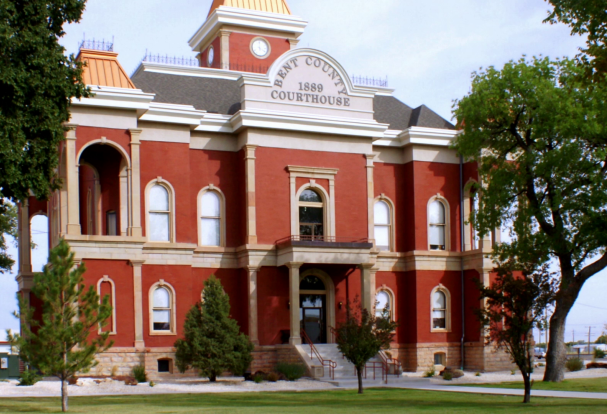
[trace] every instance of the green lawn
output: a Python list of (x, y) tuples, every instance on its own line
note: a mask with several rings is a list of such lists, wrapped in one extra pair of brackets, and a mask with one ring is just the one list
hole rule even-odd
[[(79, 413), (143, 413), (147, 414), (166, 413), (296, 413), (314, 414), (335, 413), (446, 413), (517, 413), (522, 412), (545, 413), (576, 413), (580, 412), (607, 413), (607, 404), (600, 400), (585, 400), (532, 398), (532, 403), (527, 405), (521, 404), (522, 397), (488, 396), (482, 395), (395, 389), (369, 389), (361, 396), (354, 391), (293, 392), (222, 394), (185, 394), (113, 397), (78, 397), (70, 398), (70, 412)], [(60, 411), (60, 398), (0, 398), (0, 413), (44, 413)]]
[[(566, 391), (599, 392), (607, 393), (607, 377), (604, 378), (589, 378), (565, 380), (559, 383), (555, 383), (539, 381), (535, 381), (532, 387), (532, 390), (543, 390)], [(525, 389), (522, 381), (518, 382), (510, 382), (487, 384), (459, 384), (457, 385), (464, 386), (495, 388), (502, 388)]]

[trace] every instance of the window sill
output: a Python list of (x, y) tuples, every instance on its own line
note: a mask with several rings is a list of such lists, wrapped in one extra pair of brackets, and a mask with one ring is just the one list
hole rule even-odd
[(168, 332), (156, 331), (152, 331), (148, 334), (151, 336), (175, 336), (178, 335), (174, 332)]
[(431, 333), (449, 333), (452, 331), (449, 329), (438, 329), (432, 328), (431, 331)]

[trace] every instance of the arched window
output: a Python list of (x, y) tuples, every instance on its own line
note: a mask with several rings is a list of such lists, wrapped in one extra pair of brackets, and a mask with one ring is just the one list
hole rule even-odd
[(374, 207), (374, 234), (376, 247), (382, 251), (389, 251), (393, 250), (393, 234), (392, 211), (391, 207), (388, 202), (380, 199), (381, 200), (376, 201)]
[(311, 189), (306, 189), (301, 194), (299, 198), (299, 217), (300, 237), (304, 240), (322, 240), (324, 235), (324, 205), (322, 197), (315, 191)]
[(444, 204), (440, 200), (435, 200), (430, 203), (428, 212), (429, 222), (428, 234), (430, 250), (446, 250), (446, 217)]
[(169, 333), (174, 331), (174, 315), (172, 291), (166, 286), (160, 285), (153, 287), (152, 302), (152, 332), (165, 332)]
[(439, 287), (434, 289), (431, 296), (432, 304), (432, 325), (431, 329), (440, 331), (449, 330), (449, 299), (448, 292), (443, 288)]
[(99, 298), (100, 303), (102, 302), (105, 296), (109, 296), (109, 302), (112, 307), (112, 316), (105, 322), (107, 323), (104, 327), (99, 329), (99, 333), (104, 332), (110, 332), (110, 335), (114, 335), (117, 333), (116, 322), (116, 298), (115, 285), (113, 280), (106, 275), (98, 281), (97, 287), (97, 291)]
[(384, 310), (388, 312), (388, 316), (392, 321), (394, 318), (394, 313), (393, 307), (394, 309), (393, 302), (394, 304), (393, 298), (391, 292), (385, 289), (380, 289), (376, 294), (376, 317), (383, 318), (384, 314)]
[(155, 184), (149, 189), (149, 227), (148, 232), (150, 241), (170, 241), (171, 231), (171, 217), (169, 192), (163, 185)]
[(200, 244), (203, 246), (222, 246), (222, 205), (219, 195), (214, 191), (207, 191), (202, 194), (200, 201)]

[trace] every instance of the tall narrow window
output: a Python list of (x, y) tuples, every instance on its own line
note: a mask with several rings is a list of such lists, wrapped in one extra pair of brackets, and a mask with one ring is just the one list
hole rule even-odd
[(432, 329), (438, 329), (440, 330), (447, 329), (447, 299), (445, 293), (437, 289), (432, 296)]
[(150, 205), (149, 210), (149, 237), (151, 241), (170, 241), (170, 210), (169, 193), (165, 187), (157, 184), (151, 187), (149, 194), (149, 201)]
[(201, 245), (206, 246), (221, 246), (221, 202), (218, 194), (213, 191), (206, 191), (201, 198), (201, 211), (200, 215), (201, 225)]
[(171, 294), (167, 288), (163, 287), (157, 287), (153, 294), (153, 331), (171, 331), (172, 310), (171, 303)]
[(442, 202), (435, 200), (429, 205), (429, 244), (430, 250), (445, 250), (445, 233), (446, 231), (445, 208)]
[(391, 209), (387, 202), (379, 200), (374, 204), (374, 224), (375, 242), (378, 249), (384, 251), (388, 251), (392, 250), (392, 236)]
[(299, 219), (300, 235), (303, 240), (323, 240), (324, 232), (324, 204), (320, 195), (316, 192), (310, 189), (306, 189), (301, 194), (299, 200)]
[(391, 296), (389, 292), (385, 290), (380, 290), (376, 295), (376, 317), (383, 318), (386, 311), (389, 318), (392, 319), (392, 311), (393, 313), (392, 306), (392, 300)]
[(112, 236), (118, 235), (117, 234), (117, 216), (116, 212), (112, 210), (113, 211), (107, 211), (106, 214), (106, 223), (107, 229), (106, 234)]

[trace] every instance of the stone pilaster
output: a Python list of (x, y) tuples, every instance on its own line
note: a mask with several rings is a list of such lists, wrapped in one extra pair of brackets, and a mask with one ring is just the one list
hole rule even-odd
[(373, 312), (375, 307), (376, 277), (376, 273), (377, 269), (373, 269), (374, 264), (370, 263), (365, 263), (360, 265), (361, 275), (361, 300), (363, 308), (367, 309), (369, 312)]
[(230, 70), (230, 50), (229, 39), (231, 32), (224, 30), (220, 30), (220, 61), (221, 69)]
[(130, 213), (130, 220), (127, 232), (128, 236), (141, 237), (142, 235), (141, 218), (141, 189), (140, 166), (140, 135), (142, 131), (141, 129), (130, 129), (131, 140), (130, 144), (131, 150), (131, 162), (130, 185), (130, 195), (129, 199)]
[(256, 223), (256, 211), (255, 168), (255, 151), (258, 146), (252, 145), (247, 145), (244, 147), (245, 155), (245, 170), (246, 192), (246, 213), (247, 227), (246, 244), (257, 244)]
[(76, 124), (67, 124), (68, 129), (65, 142), (66, 150), (65, 154), (67, 197), (67, 234), (72, 235), (80, 235), (81, 233), (79, 206), (79, 193), (78, 163), (76, 149)]
[(289, 307), (290, 317), (290, 344), (294, 345), (301, 344), (300, 327), (300, 316), (299, 307), (300, 295), (299, 290), (300, 280), (300, 268), (303, 263), (295, 262), (291, 262), (286, 265), (289, 269), (289, 295), (290, 303)]
[(249, 337), (252, 343), (256, 345), (259, 345), (258, 332), (258, 287), (257, 276), (259, 268), (248, 265), (247, 270), (248, 281), (247, 279), (248, 289), (248, 302), (249, 306), (248, 311), (249, 333)]
[(133, 268), (133, 277), (134, 299), (135, 332), (134, 346), (137, 351), (143, 351), (145, 347), (144, 339), (143, 320), (143, 303), (142, 280), (142, 266), (144, 262), (143, 260), (131, 260), (130, 263)]
[(374, 234), (374, 198), (375, 200), (374, 191), (374, 163), (373, 163), (375, 156), (374, 154), (367, 154), (366, 156), (367, 188), (368, 216), (368, 237), (369, 241), (375, 245)]

